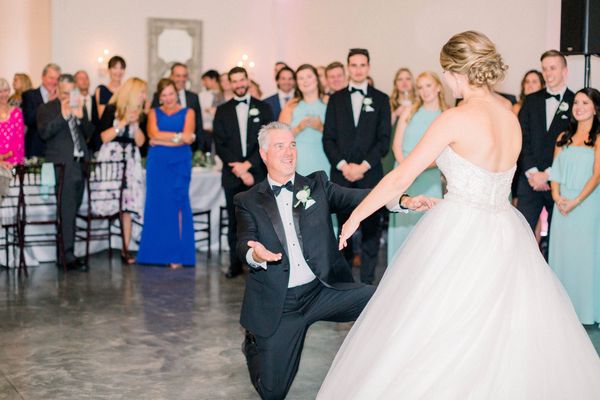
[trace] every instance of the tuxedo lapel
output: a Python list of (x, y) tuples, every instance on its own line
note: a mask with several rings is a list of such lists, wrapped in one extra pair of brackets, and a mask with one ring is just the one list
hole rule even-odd
[(345, 114), (349, 120), (349, 125), (354, 128), (353, 129), (353, 133), (357, 132), (356, 131), (356, 127), (354, 123), (353, 107), (352, 106), (351, 95), (349, 91), (348, 87), (344, 89), (343, 98), (343, 105), (345, 109), (344, 115)]
[[(361, 104), (360, 113), (357, 126), (356, 129), (359, 131), (366, 122), (368, 118), (368, 113), (365, 112), (365, 108), (364, 104), (365, 103)], [(367, 86), (367, 93), (363, 100), (367, 98), (373, 99), (373, 90), (371, 86)], [(370, 105), (374, 108), (374, 104)]]
[(303, 176), (296, 173), (294, 182), (293, 201), (293, 211), (294, 225), (301, 249), (304, 252), (303, 240), (300, 227), (301, 220), (301, 216), (304, 210), (304, 206), (301, 202), (296, 208), (296, 205), (298, 202), (296, 198), (296, 194), (304, 188), (305, 186), (310, 187), (310, 181)]
[(268, 180), (266, 178), (260, 185), (259, 192), (262, 198), (262, 205), (266, 212), (271, 222), (276, 234), (287, 255), (288, 253), (287, 242), (283, 225), (275, 197), (269, 186)]
[(233, 100), (229, 100), (228, 112), (229, 116), (225, 119), (229, 121), (231, 125), (232, 131), (236, 136), (231, 138), (238, 144), (237, 152), (240, 157), (242, 156), (242, 152), (241, 133), (237, 117), (236, 106), (235, 102)]
[[(547, 131), (548, 132), (552, 132), (555, 125), (560, 123), (560, 121), (564, 115), (568, 116), (571, 110), (572, 102), (570, 98), (570, 91), (567, 89), (564, 94), (555, 113), (551, 123)], [(568, 110), (564, 111), (560, 111), (560, 106), (563, 102), (569, 105)]]

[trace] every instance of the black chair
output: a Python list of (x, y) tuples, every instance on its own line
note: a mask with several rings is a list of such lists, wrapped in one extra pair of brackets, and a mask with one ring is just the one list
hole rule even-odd
[(0, 209), (0, 216), (1, 226), (4, 233), (3, 241), (0, 244), (0, 249), (5, 250), (5, 263), (1, 265), (9, 269), (10, 263), (10, 257), (12, 252), (12, 258), (16, 266), (17, 260), (17, 251), (20, 236), (19, 233), (20, 226), (18, 216), (20, 213), (20, 182), (17, 170), (21, 166), (16, 166), (13, 170), (13, 177), (10, 181), (8, 191), (2, 198)]
[[(218, 251), (220, 255), (222, 251), (222, 237), (224, 236), (227, 241), (228, 229), (229, 225), (228, 220), (227, 208), (222, 206), (221, 206), (219, 210), (219, 226)], [(235, 250), (230, 249), (231, 252)]]
[[(54, 164), (56, 186), (42, 186), (42, 164), (20, 166), (17, 171), (20, 187), (20, 195), (18, 211), (19, 237), (19, 270), (23, 270), (27, 276), (27, 268), (24, 253), (26, 247), (52, 246), (56, 248), (56, 256), (57, 264), (62, 265), (66, 271), (66, 265), (60, 212), (64, 179), (64, 164)], [(34, 228), (39, 232), (30, 232)]]
[[(125, 186), (126, 172), (126, 161), (87, 161), (84, 165), (84, 171), (86, 182), (86, 190), (87, 210), (81, 209), (77, 215), (77, 221), (85, 224), (78, 224), (75, 237), (80, 240), (85, 241), (85, 264), (89, 263), (90, 243), (95, 240), (108, 240), (109, 257), (112, 258), (112, 248), (111, 243), (113, 234), (123, 238), (121, 222), (123, 191)], [(118, 222), (118, 233), (113, 233), (113, 225)], [(124, 249), (124, 243), (121, 248)]]
[(211, 256), (211, 209), (206, 211), (197, 211), (192, 213), (194, 230), (194, 239), (196, 244), (203, 242), (207, 242), (207, 250), (208, 254), (207, 256), (210, 260)]

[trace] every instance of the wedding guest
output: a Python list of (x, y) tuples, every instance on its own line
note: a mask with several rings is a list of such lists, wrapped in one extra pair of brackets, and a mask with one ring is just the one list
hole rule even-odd
[(558, 137), (550, 176), (554, 206), (549, 252), (549, 264), (561, 281), (570, 297), (581, 323), (592, 324), (600, 322), (600, 190), (598, 186), (600, 180), (600, 91), (590, 88), (585, 88), (577, 92), (574, 99), (572, 111), (573, 124)]
[(283, 67), (278, 71), (276, 75), (277, 93), (263, 100), (265, 103), (269, 104), (273, 112), (274, 118), (278, 119), (282, 109), (294, 96), (296, 85), (296, 79), (294, 71), (288, 67)]
[(220, 75), (219, 81), (222, 92), (224, 102), (228, 101), (232, 99), (234, 95), (233, 92), (229, 78), (228, 73), (224, 73)]
[(77, 105), (71, 103), (70, 95), (75, 88), (74, 76), (68, 74), (62, 74), (58, 79), (58, 90), (57, 97), (39, 107), (37, 125), (40, 129), (39, 134), (41, 138), (47, 145), (45, 157), (48, 162), (64, 164), (64, 178), (60, 213), (66, 265), (68, 269), (75, 269), (84, 265), (82, 260), (76, 258), (74, 254), (74, 247), (76, 223), (76, 215), (83, 198), (84, 188), (84, 181), (83, 162), (89, 159), (89, 151), (86, 144), (94, 131), (94, 127), (83, 112), (83, 103), (79, 100)]
[(513, 105), (513, 111), (517, 116), (521, 109), (526, 97), (530, 94), (537, 92), (545, 88), (546, 84), (542, 73), (534, 69), (529, 71), (524, 75), (520, 85), (520, 92), (518, 102)]
[[(93, 124), (96, 129), (99, 125), (99, 119), (97, 106), (93, 95), (89, 92), (90, 84), (89, 77), (86, 71), (80, 70), (74, 74), (75, 84), (82, 102), (83, 111), (87, 116), (89, 121)], [(98, 151), (102, 143), (100, 136), (100, 132), (97, 128), (92, 137), (87, 144), (92, 154)]]
[(317, 69), (318, 74), (319, 78), (319, 82), (322, 88), (324, 94), (329, 92), (325, 70), (326, 70), (326, 66), (318, 66)]
[(20, 107), (22, 102), (22, 95), (25, 91), (30, 90), (33, 86), (30, 78), (27, 74), (23, 73), (15, 73), (13, 79), (13, 87), (14, 93), (10, 96), (9, 100), (9, 104), (12, 106)]
[(49, 102), (57, 98), (58, 92), (58, 79), (61, 74), (61, 70), (58, 65), (51, 63), (45, 66), (42, 73), (42, 83), (40, 87), (23, 92), (21, 108), (22, 108), (27, 132), (25, 136), (25, 155), (27, 158), (32, 157), (44, 157), (46, 144), (41, 138), (37, 123), (38, 119), (37, 113), (40, 106)]
[[(187, 65), (176, 61), (170, 68), (170, 78), (175, 84), (177, 92), (177, 102), (184, 108), (188, 108), (194, 110), (195, 120), (195, 128), (196, 142), (192, 144), (191, 148), (193, 152), (199, 149), (203, 152), (210, 151), (211, 145), (211, 138), (204, 135), (202, 124), (202, 116), (201, 107), (198, 94), (185, 88), (189, 78), (189, 73)], [(158, 93), (155, 93), (151, 104), (152, 108), (157, 108), (160, 104)]]
[(552, 219), (553, 202), (548, 182), (556, 140), (559, 134), (567, 130), (569, 122), (569, 111), (572, 105), (574, 95), (572, 91), (568, 89), (566, 81), (568, 73), (566, 57), (558, 51), (550, 50), (543, 53), (541, 57), (542, 73), (547, 84), (547, 88), (531, 94), (527, 96), (519, 113), (519, 119), (523, 134), (523, 141), (519, 164), (521, 171), (517, 192), (519, 199), (517, 206), (518, 210), (523, 214), (530, 226), (534, 230), (543, 207), (548, 213), (548, 222)]
[[(128, 250), (130, 245), (132, 225), (132, 214), (142, 216), (143, 206), (143, 171), (141, 161), (140, 147), (145, 143), (145, 135), (141, 128), (145, 120), (143, 110), (147, 95), (147, 82), (134, 77), (126, 80), (111, 99), (105, 109), (99, 127), (101, 134), (102, 143), (97, 156), (97, 161), (120, 161), (125, 160), (126, 168), (125, 187), (123, 191), (121, 208), (123, 212), (121, 218), (121, 225), (123, 233), (123, 244), (121, 252), (122, 261), (127, 264), (133, 264), (135, 259)], [(107, 202), (100, 199), (93, 206), (97, 213), (108, 215), (115, 213), (114, 202)]]
[(257, 98), (257, 99), (261, 99), (263, 95), (261, 88), (260, 90), (260, 85), (255, 81), (250, 79), (250, 83), (249, 92), (251, 96)]
[(386, 174), (393, 169), (396, 161), (393, 151), (393, 146), (394, 136), (397, 128), (398, 120), (405, 110), (412, 107), (416, 97), (414, 78), (412, 73), (408, 68), (402, 67), (396, 72), (393, 83), (393, 89), (390, 98), (390, 104), (392, 112), (392, 132), (390, 145), (390, 149), (382, 160), (382, 164), (385, 175)]
[(180, 268), (184, 265), (195, 265), (195, 248), (193, 222), (189, 194), (192, 164), (192, 154), (190, 146), (195, 142), (195, 119), (194, 110), (182, 107), (178, 102), (178, 92), (175, 84), (171, 79), (163, 78), (158, 82), (157, 91), (161, 106), (151, 110), (148, 116), (148, 134), (151, 143), (146, 166), (146, 198), (144, 210), (144, 222), (139, 250), (137, 256), (137, 262), (141, 264), (165, 264), (173, 268)]
[(274, 65), (274, 74), (275, 78), (280, 70), (285, 67), (290, 68), (285, 62), (281, 61), (277, 61)]
[(0, 160), (11, 165), (18, 164), (22, 164), (24, 159), (25, 147), (24, 141), (25, 129), (23, 114), (20, 108), (9, 104), (10, 86), (7, 80), (0, 78)]
[(329, 64), (326, 68), (325, 72), (327, 83), (329, 90), (326, 94), (329, 96), (338, 91), (346, 88), (348, 84), (345, 71), (345, 66), (340, 62), (336, 61)]
[(233, 278), (243, 273), (242, 262), (237, 256), (235, 250), (237, 242), (237, 229), (233, 197), (237, 194), (246, 190), (265, 177), (265, 169), (260, 158), (257, 138), (258, 132), (261, 126), (273, 121), (273, 116), (270, 106), (264, 102), (250, 96), (249, 89), (250, 84), (246, 70), (241, 67), (234, 67), (229, 71), (228, 76), (234, 95), (232, 99), (218, 107), (215, 116), (213, 123), (216, 152), (223, 162), (222, 183), (225, 194), (229, 224), (228, 231), (228, 240), (230, 251), (230, 264), (225, 276), (229, 278)]
[[(416, 82), (416, 91), (418, 95), (413, 106), (406, 108), (399, 118), (392, 147), (397, 164), (401, 163), (417, 145), (431, 124), (447, 107), (445, 102), (441, 80), (435, 73), (427, 71), (418, 75)], [(409, 233), (423, 214), (417, 213), (411, 213), (401, 217), (396, 214), (390, 214), (388, 234), (387, 264), (391, 263), (396, 252), (401, 246)], [(416, 179), (406, 192), (410, 195), (422, 194), (428, 197), (441, 198), (442, 194), (441, 172), (434, 163), (420, 175)]]
[(99, 85), (95, 92), (95, 99), (99, 117), (101, 117), (104, 110), (114, 93), (118, 90), (122, 83), (126, 68), (126, 62), (121, 56), (115, 55), (109, 59), (108, 63), (109, 85)]
[(323, 124), (327, 107), (322, 100), (324, 94), (318, 76), (316, 68), (309, 64), (303, 64), (295, 72), (297, 83), (296, 96), (294, 100), (287, 103), (280, 116), (279, 121), (291, 126), (291, 131), (295, 137), (296, 147), (298, 152), (296, 166), (296, 171), (302, 175), (308, 175), (317, 171), (325, 171), (329, 174), (331, 167), (323, 148)]
[[(350, 83), (347, 89), (338, 91), (331, 96), (328, 103), (324, 124), (323, 139), (324, 149), (331, 165), (331, 181), (350, 188), (373, 188), (383, 176), (381, 159), (389, 150), (391, 123), (389, 96), (368, 85), (367, 78), (370, 67), (369, 52), (365, 49), (350, 49), (347, 59)], [(381, 213), (377, 212), (364, 220), (361, 226), (362, 237), (361, 250), (361, 281), (368, 284), (373, 283), (381, 233)], [(354, 256), (351, 244), (344, 249), (344, 255), (348, 261)], [(341, 213), (336, 216), (341, 227), (349, 217), (349, 213)]]

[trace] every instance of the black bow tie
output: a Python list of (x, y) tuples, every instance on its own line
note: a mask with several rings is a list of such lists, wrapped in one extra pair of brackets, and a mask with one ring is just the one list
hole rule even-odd
[(545, 94), (545, 99), (554, 98), (558, 101), (560, 102), (560, 94), (552, 94), (546, 91)]
[(366, 96), (366, 94), (361, 88), (351, 87), (350, 88), (350, 92), (351, 94), (357, 92), (359, 92), (362, 96)]
[(248, 99), (241, 99), (243, 100), (234, 99), (235, 103), (236, 101), (236, 106), (243, 103), (244, 104), (248, 104)]
[(282, 189), (286, 189), (290, 191), (291, 192), (293, 192), (293, 186), (292, 181), (288, 181), (286, 184), (280, 186), (276, 185), (272, 185), (271, 187), (274, 194), (277, 197), (280, 193)]

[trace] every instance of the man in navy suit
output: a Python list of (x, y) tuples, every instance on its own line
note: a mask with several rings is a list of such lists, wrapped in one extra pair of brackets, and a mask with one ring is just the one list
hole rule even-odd
[(517, 190), (518, 196), (518, 208), (524, 216), (534, 230), (543, 207), (548, 211), (548, 223), (551, 222), (553, 206), (549, 182), (549, 177), (557, 137), (568, 128), (572, 105), (574, 98), (574, 93), (568, 89), (566, 81), (568, 74), (566, 57), (558, 51), (550, 50), (541, 55), (542, 72), (547, 84), (546, 88), (527, 96), (519, 113), (519, 120), (522, 128), (523, 138), (522, 151), (519, 159), (521, 174), (519, 178)]
[(27, 126), (27, 132), (25, 136), (25, 153), (26, 157), (45, 157), (45, 143), (40, 136), (37, 121), (37, 114), (39, 106), (57, 98), (58, 94), (58, 82), (61, 71), (60, 67), (56, 64), (50, 63), (44, 67), (42, 75), (42, 85), (38, 88), (29, 90), (23, 93), (22, 98), (22, 107), (25, 125)]
[(225, 276), (229, 278), (233, 278), (243, 273), (242, 262), (237, 256), (235, 250), (237, 241), (236, 236), (236, 217), (233, 199), (235, 195), (248, 189), (265, 178), (266, 172), (259, 154), (257, 137), (260, 127), (274, 120), (270, 106), (264, 102), (250, 96), (248, 75), (245, 69), (241, 67), (233, 67), (228, 74), (234, 95), (232, 99), (217, 108), (213, 124), (213, 131), (215, 142), (216, 152), (223, 162), (222, 183), (225, 194), (228, 217), (228, 241), (230, 249), (230, 264)]
[[(343, 187), (371, 189), (384, 177), (381, 160), (389, 149), (391, 129), (391, 115), (389, 97), (368, 84), (367, 79), (370, 67), (370, 58), (367, 49), (351, 49), (348, 55), (348, 69), (350, 80), (349, 86), (332, 94), (328, 103), (323, 134), (323, 147), (331, 165), (331, 180)], [(375, 213), (361, 223), (362, 240), (361, 247), (361, 282), (372, 285), (379, 251), (381, 230), (381, 213)], [(342, 212), (337, 214), (340, 227), (349, 219), (349, 213)], [(349, 262), (353, 257), (351, 240), (343, 252)]]
[(283, 66), (276, 74), (276, 80), (278, 89), (277, 93), (265, 99), (264, 101), (271, 106), (275, 120), (277, 120), (285, 104), (294, 97), (294, 92), (296, 84), (295, 79), (295, 74), (293, 70), (287, 66)]

